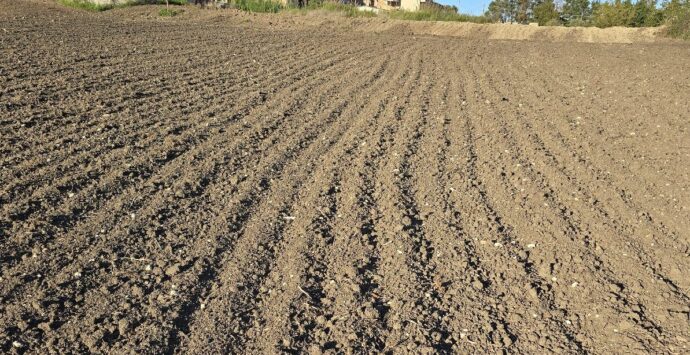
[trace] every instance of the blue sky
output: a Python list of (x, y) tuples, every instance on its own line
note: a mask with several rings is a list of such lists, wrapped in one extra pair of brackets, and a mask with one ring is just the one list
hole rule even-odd
[(469, 14), (478, 15), (482, 14), (485, 8), (490, 2), (490, 0), (436, 0), (436, 2), (446, 5), (454, 5), (459, 7), (461, 13), (465, 13)]

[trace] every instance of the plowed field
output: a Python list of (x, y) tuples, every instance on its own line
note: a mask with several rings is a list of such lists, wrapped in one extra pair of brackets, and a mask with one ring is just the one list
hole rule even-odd
[(0, 0), (0, 352), (57, 353), (391, 353), (689, 353), (690, 340), (690, 47), (687, 43), (601, 44), (501, 41), (323, 29), (300, 25), (275, 27), (273, 16), (254, 16), (234, 12), (209, 20), (192, 7), (173, 19), (157, 18), (158, 7), (140, 7), (93, 14), (38, 1)]

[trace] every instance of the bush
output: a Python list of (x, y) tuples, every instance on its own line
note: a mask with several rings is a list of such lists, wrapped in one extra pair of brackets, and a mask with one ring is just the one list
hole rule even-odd
[(564, 24), (568, 27), (588, 27), (593, 26), (591, 22), (585, 19), (577, 18), (572, 18)]
[(544, 26), (554, 21), (558, 21), (559, 17), (559, 13), (556, 9), (555, 4), (553, 0), (547, 0), (534, 7), (533, 12), (534, 19), (538, 22), (540, 26)]
[[(546, 26), (561, 26), (563, 25), (562, 21), (558, 18), (556, 18), (548, 21), (543, 25)], [(541, 27), (541, 24), (540, 25)]]
[(173, 17), (182, 12), (172, 9), (167, 8), (163, 8), (159, 10), (159, 16), (164, 17)]
[(276, 13), (280, 11), (283, 7), (281, 3), (276, 1), (270, 0), (235, 0), (231, 3), (238, 9), (249, 12), (264, 13)]
[(666, 35), (676, 38), (690, 40), (690, 0), (677, 0), (667, 3), (664, 10), (664, 14), (666, 26)]
[(376, 17), (377, 13), (370, 11), (363, 11), (358, 9), (355, 5), (329, 1), (309, 1), (308, 5), (301, 7), (298, 6), (298, 1), (292, 0), (289, 3), (289, 9), (291, 12), (304, 14), (310, 11), (323, 11), (339, 13), (346, 17)]
[(598, 4), (593, 13), (592, 21), (595, 26), (603, 28), (616, 26), (635, 27), (652, 27), (660, 25), (663, 19), (663, 13), (657, 9), (655, 1), (645, 1), (641, 0), (634, 4), (630, 1), (615, 0), (614, 2), (602, 3)]

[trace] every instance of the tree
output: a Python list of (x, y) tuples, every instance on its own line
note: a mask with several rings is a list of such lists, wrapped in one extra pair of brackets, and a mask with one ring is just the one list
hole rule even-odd
[(516, 11), (515, 17), (515, 21), (519, 23), (526, 23), (530, 20), (532, 0), (518, 0), (515, 7)]
[(690, 39), (690, 0), (671, 0), (664, 3), (663, 9), (664, 20), (667, 27), (665, 31), (667, 35), (678, 38)]
[(577, 19), (581, 21), (588, 21), (591, 14), (590, 1), (588, 0), (565, 0), (563, 7), (563, 14), (567, 21), (571, 21)]
[(486, 14), (492, 21), (497, 22), (505, 23), (510, 21), (511, 22), (514, 20), (512, 6), (513, 8), (513, 0), (493, 0), (489, 5)]
[(635, 8), (630, 0), (620, 1), (622, 0), (616, 0), (613, 2), (607, 2), (598, 4), (594, 10), (592, 17), (592, 21), (595, 26), (602, 28), (616, 26), (630, 26), (634, 22)]
[(629, 25), (633, 27), (651, 27), (660, 25), (663, 19), (663, 13), (657, 9), (657, 0), (638, 0), (634, 6), (631, 23), (630, 21)]
[(534, 19), (539, 23), (540, 27), (549, 23), (553, 23), (558, 20), (560, 15), (556, 9), (555, 4), (553, 0), (545, 0), (534, 7), (533, 11), (534, 15)]

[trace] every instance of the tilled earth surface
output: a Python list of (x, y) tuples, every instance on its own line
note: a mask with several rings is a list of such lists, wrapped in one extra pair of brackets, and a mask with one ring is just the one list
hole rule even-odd
[(255, 17), (232, 12), (221, 20), (203, 21), (196, 9), (168, 21), (156, 18), (157, 7), (143, 7), (92, 14), (38, 2), (0, 0), (0, 352), (58, 353), (73, 352), (147, 353), (408, 353), (688, 353), (690, 345), (690, 45), (681, 43), (622, 45), (469, 40), (455, 38), (271, 28), (271, 16)]

